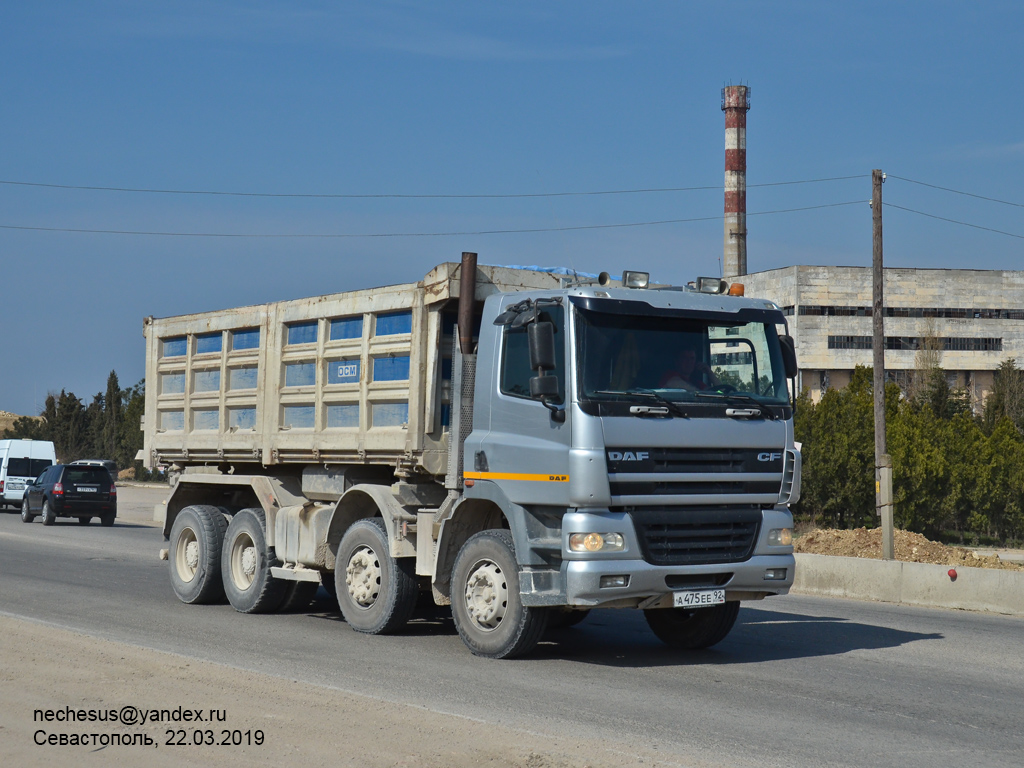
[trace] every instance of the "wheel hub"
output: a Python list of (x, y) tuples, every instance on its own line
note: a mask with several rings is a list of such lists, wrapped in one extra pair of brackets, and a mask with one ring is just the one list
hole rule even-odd
[(346, 584), (350, 595), (357, 604), (365, 608), (372, 606), (379, 594), (381, 579), (381, 572), (379, 560), (373, 550), (365, 546), (361, 546), (352, 554), (346, 569)]
[(242, 571), (250, 580), (254, 576), (256, 568), (256, 560), (257, 560), (255, 547), (249, 546), (242, 551), (241, 560)]
[(480, 564), (469, 576), (466, 587), (466, 605), (471, 620), (485, 631), (493, 630), (499, 626), (506, 612), (508, 597), (507, 584), (503, 573), (498, 565), (489, 561)]
[(185, 548), (185, 563), (189, 569), (193, 571), (198, 567), (199, 561), (199, 543), (195, 540), (188, 542)]

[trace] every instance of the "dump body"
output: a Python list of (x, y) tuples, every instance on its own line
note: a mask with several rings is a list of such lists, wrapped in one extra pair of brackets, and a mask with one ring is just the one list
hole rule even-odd
[[(352, 463), (401, 467), (402, 471), (443, 475), (447, 467), (447, 429), (452, 335), (460, 291), (459, 264), (447, 263), (436, 267), (420, 282), (146, 321), (144, 328), (147, 343), (144, 453), (146, 465), (231, 465), (236, 467)], [(559, 286), (559, 278), (547, 273), (483, 266), (478, 269), (475, 299), (480, 302), (493, 293)]]

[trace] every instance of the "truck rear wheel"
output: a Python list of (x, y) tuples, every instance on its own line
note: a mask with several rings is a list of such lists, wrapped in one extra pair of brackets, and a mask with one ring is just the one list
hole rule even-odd
[(52, 526), (56, 520), (56, 516), (53, 512), (48, 500), (43, 501), (42, 514), (42, 522), (44, 526)]
[(532, 652), (547, 626), (547, 609), (527, 607), (522, 604), (519, 587), (519, 570), (511, 534), (504, 530), (487, 530), (470, 537), (460, 550), (453, 567), (451, 593), (453, 618), (463, 642), (476, 655), (491, 658), (512, 658)]
[(230, 604), (237, 610), (244, 613), (261, 613), (275, 610), (280, 606), (286, 595), (288, 582), (274, 578), (269, 571), (275, 560), (267, 548), (265, 514), (261, 508), (247, 508), (236, 513), (227, 527), (220, 563), (225, 593)]
[(220, 566), (221, 553), (227, 522), (223, 513), (215, 507), (195, 505), (186, 507), (179, 512), (173, 524), (170, 535), (171, 549), (168, 557), (172, 587), (177, 597), (183, 602), (189, 604), (205, 604), (222, 601), (224, 592)]
[(388, 634), (402, 629), (412, 616), (417, 604), (418, 586), (415, 574), (415, 561), (411, 558), (393, 558), (390, 554), (385, 525), (381, 518), (369, 518), (357, 521), (346, 532), (339, 547), (335, 569), (335, 585), (339, 607), (345, 619), (354, 630), (370, 634)]
[(680, 608), (644, 610), (645, 617), (654, 634), (666, 644), (675, 648), (691, 650), (710, 647), (722, 641), (729, 633), (737, 619), (740, 602), (727, 602), (710, 608), (688, 609)]

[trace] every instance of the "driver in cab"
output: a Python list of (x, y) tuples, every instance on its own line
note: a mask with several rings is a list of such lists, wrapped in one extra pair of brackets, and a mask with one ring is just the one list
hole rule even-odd
[(698, 362), (696, 350), (692, 348), (684, 348), (678, 353), (673, 367), (664, 373), (659, 382), (659, 388), (670, 388), (692, 390), (704, 390), (720, 386), (720, 382), (708, 364), (702, 361)]

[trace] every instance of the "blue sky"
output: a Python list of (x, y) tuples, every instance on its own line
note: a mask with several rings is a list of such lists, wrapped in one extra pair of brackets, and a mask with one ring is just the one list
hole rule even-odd
[[(0, 229), (0, 324), (4, 337), (0, 409), (36, 414), (48, 391), (71, 390), (88, 402), (114, 368), (125, 387), (144, 376), (143, 319), (417, 280), (434, 265), (476, 250), (482, 263), (564, 265), (584, 271), (647, 269), (660, 281), (680, 282), (721, 270), (724, 149), (720, 89), (731, 82), (751, 85), (748, 125), (749, 213), (861, 201), (853, 205), (748, 217), (750, 271), (800, 264), (871, 264), (870, 170), (879, 167), (889, 174), (1019, 204), (1003, 205), (889, 178), (884, 202), (1022, 236), (1012, 237), (886, 208), (885, 257), (887, 266), (1024, 269), (1024, 143), (1020, 45), (1024, 8), (1017, 2), (519, 2), (515, 3), (315, 2), (45, 2), (0, 4), (0, 181), (79, 186), (311, 194), (390, 195), (490, 195), (711, 186), (720, 188), (682, 192), (535, 198), (276, 198), (89, 191), (0, 184), (0, 226), (259, 235), (386, 234), (558, 228), (698, 218), (706, 221), (609, 229), (426, 237), (177, 237)], [(857, 179), (779, 186), (755, 185), (847, 176)]]

